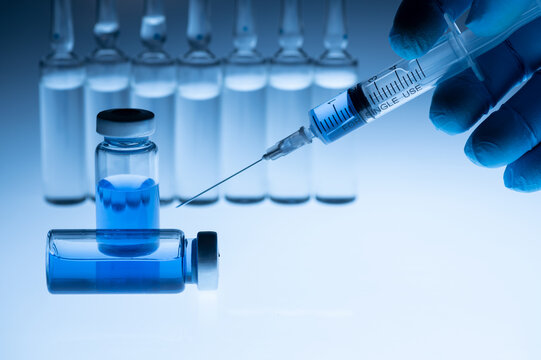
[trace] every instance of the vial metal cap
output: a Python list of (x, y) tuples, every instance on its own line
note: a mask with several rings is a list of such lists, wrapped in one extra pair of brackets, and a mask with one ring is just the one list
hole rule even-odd
[(197, 235), (197, 248), (195, 253), (197, 265), (197, 285), (199, 290), (216, 290), (218, 286), (218, 263), (219, 255), (217, 241), (217, 232), (199, 232)]
[(155, 130), (155, 122), (154, 113), (143, 109), (127, 108), (120, 108), (101, 111), (97, 116), (96, 129), (97, 133), (105, 137), (126, 138), (130, 138), (147, 137), (153, 134)]

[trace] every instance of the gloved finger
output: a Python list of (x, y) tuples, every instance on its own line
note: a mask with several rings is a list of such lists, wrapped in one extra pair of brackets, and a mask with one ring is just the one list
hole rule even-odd
[(478, 126), (467, 141), (465, 148), (466, 155), (476, 164), (488, 167), (497, 167), (514, 162), (541, 142), (541, 72), (537, 72), (523, 88)]
[(532, 5), (532, 0), (473, 0), (466, 24), (477, 36), (490, 36), (495, 35), (503, 31), (514, 23), (517, 18)]
[(470, 69), (465, 71), (458, 75), (439, 84), (434, 93), (430, 110), (430, 119), (438, 129), (450, 134), (455, 134), (463, 132), (469, 129), (501, 99), (509, 90), (529, 76), (541, 66), (541, 43), (536, 39), (541, 32), (541, 19), (538, 19), (518, 30), (503, 43), (490, 51), (478, 57), (476, 61), (485, 76), (485, 81), (481, 83)]
[(504, 173), (504, 182), (505, 186), (516, 191), (527, 192), (531, 192), (541, 190), (541, 145), (539, 145), (525, 154), (517, 160), (508, 165)]
[(403, 0), (397, 11), (389, 37), (391, 46), (397, 54), (406, 59), (413, 59), (424, 55), (438, 40), (441, 37), (448, 27), (443, 16), (444, 13), (448, 13), (453, 20), (460, 16), (471, 4), (471, 0)]

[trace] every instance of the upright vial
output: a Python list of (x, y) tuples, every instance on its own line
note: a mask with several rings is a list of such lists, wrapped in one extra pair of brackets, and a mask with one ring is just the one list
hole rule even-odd
[[(345, 0), (327, 0), (327, 20), (324, 41), (325, 51), (315, 62), (315, 68), (312, 107), (319, 105), (323, 102), (333, 98), (340, 93), (357, 83), (357, 63), (346, 50), (348, 40), (345, 16)], [(358, 153), (357, 148), (358, 138), (353, 134), (338, 141), (325, 146), (320, 142), (314, 142), (313, 153), (313, 169), (316, 199), (325, 203), (343, 204), (355, 200), (357, 192), (357, 176), (355, 168), (352, 164), (356, 164)]]
[(175, 183), (174, 178), (175, 173), (174, 144), (175, 102), (176, 80), (176, 68), (175, 61), (162, 49), (166, 38), (166, 23), (162, 0), (144, 0), (144, 13), (141, 24), (140, 37), (142, 42), (146, 49), (135, 58), (132, 63), (131, 94), (131, 107), (146, 109), (155, 113), (156, 131), (151, 138), (157, 145), (160, 151), (159, 161), (160, 199), (162, 203), (168, 203), (173, 200)]
[(40, 61), (39, 102), (40, 107), (41, 151), (42, 173), (44, 197), (48, 202), (58, 204), (66, 204), (84, 201), (87, 192), (84, 147), (84, 94), (83, 89), (85, 78), (85, 70), (82, 61), (72, 52), (74, 43), (72, 19), (71, 14), (71, 0), (52, 0), (51, 47), (52, 51)]
[[(266, 140), (265, 133), (265, 89), (267, 82), (266, 64), (264, 58), (255, 50), (257, 39), (252, 11), (252, 0), (236, 0), (236, 18), (234, 30), (234, 50), (226, 60), (224, 68), (224, 81), (222, 101), (222, 163), (223, 177), (228, 176), (249, 164), (260, 154), (264, 153)], [(258, 166), (231, 180), (225, 184), (225, 198), (231, 202), (248, 203), (262, 201), (266, 195), (266, 171), (265, 166)]]
[(119, 26), (116, 7), (116, 0), (97, 0), (97, 16), (93, 31), (98, 47), (87, 57), (87, 79), (85, 89), (86, 113), (86, 153), (89, 183), (93, 185), (88, 188), (90, 198), (94, 198), (94, 185), (95, 180), (94, 167), (94, 152), (101, 139), (96, 133), (96, 117), (99, 112), (108, 109), (129, 107), (130, 100), (129, 95), (129, 89), (130, 65), (129, 60), (116, 46), (116, 42), (119, 32)]
[[(176, 129), (177, 189), (180, 200), (187, 200), (203, 188), (219, 181), (220, 170), (219, 157), (219, 142), (220, 98), (222, 78), (222, 74), (219, 60), (208, 49), (211, 37), (209, 15), (210, 9), (208, 0), (189, 0), (189, 8), (187, 34), (190, 50), (179, 59), (178, 78)], [(209, 204), (218, 201), (218, 192), (216, 188), (203, 195), (190, 204)]]
[[(298, 129), (306, 122), (307, 112), (311, 104), (311, 88), (313, 73), (311, 61), (302, 49), (303, 39), (299, 4), (299, 0), (282, 0), (282, 15), (279, 36), (280, 49), (271, 60), (268, 91), (267, 96), (267, 144), (271, 144), (287, 136)], [(310, 197), (310, 155), (309, 147), (305, 147), (279, 161), (268, 163), (269, 193), (271, 200), (280, 203), (292, 204), (306, 202)]]
[[(182, 230), (140, 230), (50, 230), (47, 236), (46, 273), (48, 292), (69, 294), (80, 293), (177, 293), (183, 291), (186, 284), (197, 284), (198, 290), (215, 290), (218, 286), (218, 257), (217, 234), (213, 232), (199, 232), (195, 239), (186, 239)], [(102, 245), (107, 243), (116, 244), (116, 251), (103, 251)]]
[(157, 158), (157, 146), (148, 138), (154, 133), (155, 127), (154, 113), (145, 110), (135, 109), (111, 109), (99, 113), (97, 119), (97, 132), (104, 137), (104, 141), (97, 146), (96, 153), (96, 228), (101, 229), (159, 229), (159, 200)]

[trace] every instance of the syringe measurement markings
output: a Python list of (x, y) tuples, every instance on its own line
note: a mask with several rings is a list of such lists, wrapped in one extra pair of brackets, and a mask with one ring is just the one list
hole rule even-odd
[(394, 87), (392, 83), (390, 84), (392, 89), (395, 95), (397, 92)]
[(395, 79), (394, 84), (395, 84), (397, 89), (400, 91), (400, 88), (397, 82), (396, 81)]
[(411, 84), (413, 84), (413, 80), (412, 82), (410, 75), (408, 74), (410, 73), (406, 74), (408, 78), (409, 79)]
[[(340, 112), (342, 116), (344, 119), (345, 122), (347, 119), (346, 115), (344, 115), (344, 110), (341, 110)], [(347, 114), (347, 109), (346, 112)]]
[(409, 73), (413, 76), (413, 77), (416, 83), (418, 81), (417, 78), (416, 78), (414, 73), (412, 72)]
[(404, 77), (406, 76), (402, 76), (402, 79), (403, 77), (405, 84), (406, 82), (406, 86), (409, 86), (406, 78)]
[(420, 65), (419, 61), (417, 59), (415, 60), (418, 66), (418, 67), (421, 71), (421, 72), (426, 79), (426, 76), (421, 66)]
[(382, 88), (383, 93), (384, 93), (386, 99), (388, 97), (387, 93), (386, 93), (384, 88)]
[(418, 70), (416, 69), (415, 68), (416, 73), (419, 78), (420, 79), (421, 79), (421, 75), (420, 75)]
[(402, 83), (398, 74), (396, 70), (394, 72), (399, 82), (402, 86), (403, 89), (405, 89), (404, 85)]
[(376, 105), (376, 103), (372, 97), (372, 96), (370, 93), (369, 96), (373, 104)]
[(378, 87), (376, 82), (374, 82), (374, 85), (378, 93), (383, 100), (383, 96), (382, 96), (380, 91)]
[(316, 116), (312, 115), (313, 121), (314, 119), (314, 124), (315, 124), (320, 133), (322, 133), (321, 128), (319, 126), (318, 122), (315, 117)]
[[(337, 113), (338, 119), (340, 124), (343, 123), (343, 120), (341, 119), (339, 114), (334, 104), (333, 105), (333, 110), (334, 108), (336, 115)], [(344, 119), (345, 121), (345, 116)]]
[(337, 126), (338, 125), (338, 121), (336, 119), (334, 115), (332, 115), (332, 120), (329, 116), (329, 120), (330, 119), (333, 126), (333, 128)]

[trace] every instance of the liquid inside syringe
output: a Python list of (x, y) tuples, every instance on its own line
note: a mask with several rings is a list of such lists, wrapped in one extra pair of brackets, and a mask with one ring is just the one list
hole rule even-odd
[(263, 160), (276, 160), (311, 142), (314, 137), (326, 144), (333, 142), (353, 131), (397, 108), (433, 88), (441, 81), (451, 77), (471, 67), (479, 79), (483, 81), (483, 75), (476, 65), (474, 59), (498, 45), (519, 28), (538, 18), (541, 13), (541, 9), (534, 1), (531, 7), (511, 26), (505, 31), (493, 37), (478, 37), (469, 30), (460, 33), (454, 23), (446, 16), (450, 29), (428, 53), (418, 59), (401, 61), (363, 82), (359, 83), (326, 102), (309, 111), (309, 123), (269, 148), (262, 157), (250, 165), (180, 205), (187, 204), (195, 198)]

